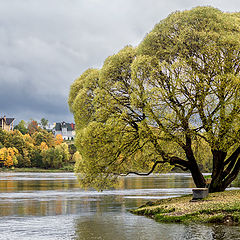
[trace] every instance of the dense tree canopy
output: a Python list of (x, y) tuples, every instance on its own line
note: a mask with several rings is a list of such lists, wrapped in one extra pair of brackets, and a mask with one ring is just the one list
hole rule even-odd
[[(31, 136), (28, 134), (23, 135), (19, 130), (10, 131), (2, 130), (0, 127), (0, 168), (13, 167), (27, 167), (50, 168), (60, 168), (65, 167), (69, 170), (73, 168), (69, 162), (73, 156), (76, 150), (71, 147), (71, 152), (69, 152), (69, 145), (60, 141), (55, 140), (54, 135), (40, 128)], [(77, 158), (75, 158), (71, 160), (73, 161)]]
[(69, 106), (75, 117), (77, 132), (76, 144), (81, 157), (76, 166), (76, 171), (81, 173), (81, 183), (85, 186), (93, 186), (101, 189), (114, 183), (119, 175), (132, 173), (160, 171), (167, 170), (174, 166), (190, 171), (197, 187), (204, 187), (206, 183), (199, 167), (207, 151), (210, 153), (212, 165), (212, 180), (210, 186), (210, 192), (223, 191), (238, 175), (240, 168), (240, 87), (239, 71), (240, 67), (240, 14), (224, 13), (217, 9), (210, 7), (198, 7), (189, 11), (177, 12), (173, 13), (154, 27), (137, 48), (128, 46), (116, 54), (107, 58), (104, 63), (102, 69), (88, 69), (72, 84), (69, 96)]

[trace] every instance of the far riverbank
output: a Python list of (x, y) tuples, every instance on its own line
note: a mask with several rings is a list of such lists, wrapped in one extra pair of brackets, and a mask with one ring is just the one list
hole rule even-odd
[(73, 169), (73, 167), (69, 166), (71, 167), (66, 167), (58, 169), (49, 169), (33, 168), (11, 168), (13, 169), (9, 168), (0, 168), (0, 172), (26, 172), (43, 173), (49, 173), (66, 172), (74, 172)]

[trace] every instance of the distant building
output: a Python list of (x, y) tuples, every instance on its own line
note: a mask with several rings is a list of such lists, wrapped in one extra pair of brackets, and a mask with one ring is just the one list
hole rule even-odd
[(56, 123), (50, 124), (49, 122), (47, 126), (46, 125), (46, 130), (50, 132), (52, 132), (54, 129), (56, 125)]
[(53, 132), (55, 136), (59, 134), (62, 135), (63, 139), (66, 140), (73, 140), (75, 136), (75, 125), (74, 123), (70, 123), (62, 122), (60, 123), (56, 123), (55, 128), (54, 126)]
[(13, 123), (15, 119), (16, 118), (6, 118), (6, 116), (2, 117), (0, 119), (0, 128), (2, 128), (4, 130), (8, 131), (13, 130), (14, 126), (13, 127)]

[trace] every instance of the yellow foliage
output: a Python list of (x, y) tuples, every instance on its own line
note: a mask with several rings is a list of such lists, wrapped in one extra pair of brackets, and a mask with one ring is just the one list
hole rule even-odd
[(13, 166), (13, 158), (9, 155), (8, 155), (4, 163), (4, 165), (8, 167)]
[(1, 150), (0, 148), (0, 161), (4, 161), (5, 157), (5, 152), (6, 148), (2, 148)]
[(48, 148), (47, 144), (44, 142), (42, 142), (40, 146), (40, 149), (43, 150), (47, 150)]
[(29, 134), (25, 134), (24, 136), (23, 134), (23, 140), (24, 138), (25, 142), (29, 143), (34, 144), (34, 140)]
[(15, 154), (18, 154), (18, 150), (14, 147), (13, 148), (9, 148), (3, 147), (5, 148), (0, 149), (0, 160), (3, 164), (4, 166), (9, 167), (13, 166), (13, 165), (17, 164), (17, 160)]
[(61, 134), (57, 134), (56, 137), (55, 141), (57, 145), (59, 145), (63, 142), (63, 138)]

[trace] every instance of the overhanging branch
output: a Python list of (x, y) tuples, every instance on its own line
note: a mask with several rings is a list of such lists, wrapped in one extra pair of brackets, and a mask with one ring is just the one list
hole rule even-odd
[(187, 171), (189, 169), (186, 167), (182, 167), (184, 166), (178, 165), (176, 163), (175, 167), (177, 167), (183, 170), (183, 171)]
[(189, 168), (189, 162), (182, 159), (178, 157), (177, 157), (173, 156), (175, 157), (170, 157), (170, 165), (174, 165), (178, 167), (180, 167), (180, 166), (185, 169), (188, 170)]
[(151, 174), (154, 170), (158, 164), (162, 163), (166, 163), (166, 161), (156, 161), (153, 166), (151, 170), (147, 173), (140, 173), (132, 171), (127, 172), (129, 173), (124, 174), (120, 174), (120, 176), (126, 176), (130, 174), (133, 174), (141, 176), (147, 176)]
[(170, 157), (169, 160), (171, 161), (164, 161), (166, 160), (160, 161), (156, 161), (149, 172), (147, 173), (139, 173), (134, 171), (130, 171), (125, 174), (120, 174), (120, 176), (126, 176), (130, 174), (133, 174), (141, 176), (147, 176), (151, 174), (155, 169), (158, 164), (163, 163), (167, 163), (167, 162), (171, 165), (173, 165), (180, 168), (184, 171), (188, 170), (189, 169), (188, 162), (178, 157)]

